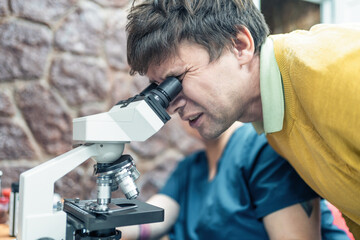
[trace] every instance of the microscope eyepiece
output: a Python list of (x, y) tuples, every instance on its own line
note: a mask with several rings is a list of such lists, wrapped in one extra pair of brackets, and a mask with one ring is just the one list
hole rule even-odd
[(170, 102), (179, 94), (182, 89), (182, 87), (181, 83), (177, 78), (173, 77), (168, 77), (159, 85), (155, 87), (153, 85), (154, 83), (147, 87), (142, 93), (146, 92), (145, 93), (144, 95), (153, 95), (156, 101), (158, 101), (161, 105), (163, 107), (166, 109), (169, 105)]
[(182, 89), (182, 87), (181, 83), (177, 78), (173, 77), (169, 77), (165, 79), (165, 81), (160, 84), (157, 88), (158, 89), (164, 94), (166, 94), (169, 101), (171, 101), (179, 94)]
[(159, 86), (155, 83), (153, 83), (148, 86), (142, 91), (137, 95), (126, 100), (122, 100), (117, 103), (116, 105), (121, 105), (121, 107), (125, 107), (132, 102), (133, 102), (139, 99), (140, 95), (143, 99), (145, 97), (154, 99), (155, 101), (159, 103), (162, 108), (166, 109), (169, 105), (170, 102), (179, 94), (182, 89), (182, 87), (181, 83), (177, 78), (173, 77), (169, 77), (164, 80)]
[(171, 101), (181, 92), (182, 88), (182, 84), (177, 78), (173, 77), (168, 77), (159, 85), (153, 83), (148, 86), (142, 91), (138, 94), (126, 100), (122, 100), (117, 103), (121, 108), (125, 108), (130, 104), (137, 101), (145, 101), (165, 124), (171, 118), (166, 111)]

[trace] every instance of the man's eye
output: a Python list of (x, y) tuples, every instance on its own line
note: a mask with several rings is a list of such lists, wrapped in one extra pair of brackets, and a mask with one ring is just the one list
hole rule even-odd
[(191, 68), (186, 69), (182, 74), (181, 74), (177, 76), (175, 76), (181, 83), (184, 79), (186, 75), (190, 70), (191, 72)]
[(182, 74), (174, 77), (176, 78), (181, 82), (182, 82), (184, 77), (185, 77), (185, 73)]

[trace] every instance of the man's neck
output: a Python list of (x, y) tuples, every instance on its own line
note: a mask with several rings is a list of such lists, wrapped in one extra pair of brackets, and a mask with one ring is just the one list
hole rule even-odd
[(250, 100), (248, 105), (242, 107), (246, 108), (245, 113), (244, 115), (239, 117), (238, 121), (245, 122), (251, 122), (262, 121), (263, 119), (262, 104), (260, 90), (260, 54), (256, 53), (251, 61), (247, 66), (246, 69), (247, 81), (251, 82), (251, 95), (248, 96)]

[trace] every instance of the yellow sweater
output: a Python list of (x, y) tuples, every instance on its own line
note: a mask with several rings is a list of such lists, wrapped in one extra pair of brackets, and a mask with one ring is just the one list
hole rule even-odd
[(267, 134), (268, 140), (275, 150), (287, 159), (305, 181), (309, 185), (320, 195), (332, 203), (345, 215), (349, 227), (356, 239), (360, 237), (360, 25), (347, 26), (331, 25), (316, 25), (309, 31), (297, 31), (287, 34), (273, 36), (275, 56), (282, 76), (285, 100), (285, 113), (283, 131)]

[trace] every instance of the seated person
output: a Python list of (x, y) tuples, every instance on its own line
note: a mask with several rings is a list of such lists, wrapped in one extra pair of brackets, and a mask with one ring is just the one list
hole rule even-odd
[[(298, 239), (321, 239), (320, 226), (320, 200), (317, 194), (310, 189), (297, 174), (287, 161), (280, 157), (268, 144), (264, 135), (258, 135), (250, 124), (245, 124), (239, 128), (240, 123), (236, 123), (217, 139), (209, 140), (203, 139), (206, 150), (194, 153), (182, 160), (160, 192), (149, 199), (148, 203), (164, 208), (165, 212), (165, 222), (119, 228), (122, 233), (124, 239), (156, 239), (168, 233), (171, 239)], [(331, 239), (347, 239), (345, 233), (341, 231), (334, 231)], [(346, 238), (335, 238), (336, 234)], [(332, 227), (327, 226), (330, 232)]]

